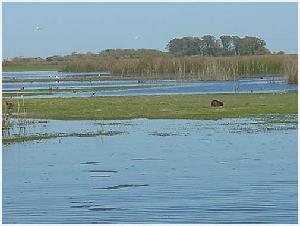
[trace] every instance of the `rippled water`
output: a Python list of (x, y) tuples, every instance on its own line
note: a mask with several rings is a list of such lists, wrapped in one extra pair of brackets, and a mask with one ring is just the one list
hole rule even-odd
[(297, 223), (297, 115), (290, 115), (283, 118), (277, 114), (272, 116), (240, 119), (208, 120), (149, 120), (145, 119), (102, 121), (59, 121), (51, 120), (45, 123), (31, 125), (31, 131), (40, 132), (76, 132), (102, 130), (128, 132), (117, 136), (77, 137), (70, 137), (3, 145), (3, 223)]

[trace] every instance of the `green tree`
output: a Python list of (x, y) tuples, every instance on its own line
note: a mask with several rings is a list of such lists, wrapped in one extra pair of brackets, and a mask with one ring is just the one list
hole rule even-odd
[(211, 35), (205, 35), (200, 38), (196, 37), (189, 37), (177, 38), (173, 39), (168, 43), (167, 48), (171, 54), (182, 56), (198, 55), (205, 56), (235, 55), (252, 55), (269, 54), (270, 52), (266, 47), (266, 43), (263, 39), (255, 37), (247, 36), (243, 37), (235, 36), (223, 35), (218, 39)]
[(222, 50), (221, 46), (220, 45), (220, 41), (213, 36), (211, 35), (205, 35), (201, 37), (202, 41), (203, 46), (204, 45), (202, 49), (203, 49), (203, 55), (208, 56), (217, 56), (221, 54)]
[(199, 38), (195, 37), (185, 37), (181, 38), (177, 38), (173, 39), (167, 44), (167, 48), (169, 51), (171, 53), (175, 55), (199, 55), (200, 53), (200, 45), (201, 41)]
[(220, 38), (222, 45), (223, 51), (223, 55), (234, 55), (234, 49), (233, 38), (231, 36), (227, 35), (222, 35)]

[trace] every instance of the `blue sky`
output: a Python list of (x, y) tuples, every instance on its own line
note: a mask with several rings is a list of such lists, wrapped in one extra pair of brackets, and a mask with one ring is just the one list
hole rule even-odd
[[(201, 36), (207, 34), (218, 36), (223, 34), (245, 36), (258, 36), (266, 40), (268, 48), (272, 51), (282, 50), (289, 53), (297, 53), (297, 3), (206, 3), (202, 2), (194, 3), (74, 3), (11, 3), (5, 2), (2, 9), (2, 18), (3, 58), (11, 58), (17, 56), (39, 56), (44, 57), (56, 54), (68, 54), (74, 51), (81, 52), (91, 51), (96, 52), (108, 48), (152, 48), (164, 50), (168, 41), (175, 37), (192, 36)], [(37, 26), (41, 26), (44, 30), (36, 30)]]

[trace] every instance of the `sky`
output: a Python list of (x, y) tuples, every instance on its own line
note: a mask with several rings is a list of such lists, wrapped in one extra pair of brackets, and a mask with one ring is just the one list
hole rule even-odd
[(3, 50), (2, 55), (3, 59), (19, 56), (28, 57), (45, 57), (53, 55), (65, 55), (74, 52), (97, 52), (109, 48), (152, 48), (164, 51), (169, 40), (177, 37), (192, 36), (199, 37), (208, 34), (218, 37), (222, 35), (256, 36), (265, 40), (270, 51), (284, 51), (288, 53), (296, 53), (298, 40), (297, 9), (297, 3), (293, 2), (283, 3), (262, 3), (258, 2), (206, 3), (202, 2), (190, 3), (148, 3), (144, 2), (138, 3), (103, 3), (99, 2), (81, 3), (70, 2), (66, 3), (55, 2), (45, 3), (35, 3), (7, 2), (2, 4), (2, 44)]

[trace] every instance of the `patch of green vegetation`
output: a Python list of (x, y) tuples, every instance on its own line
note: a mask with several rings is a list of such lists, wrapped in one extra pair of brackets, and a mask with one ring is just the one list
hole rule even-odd
[(3, 65), (2, 69), (4, 72), (17, 71), (58, 71), (62, 70), (63, 66), (62, 65), (46, 63), (40, 63), (42, 64), (34, 63), (18, 63), (14, 64), (9, 64)]
[(58, 137), (54, 135), (33, 135), (31, 136), (14, 137), (4, 138), (2, 140), (2, 144), (10, 144), (22, 142), (31, 141), (47, 139), (56, 138)]
[[(96, 81), (110, 81), (129, 80), (141, 80), (141, 76), (132, 75), (130, 76), (87, 76), (83, 77), (81, 76), (77, 76), (63, 77), (58, 79), (54, 78), (36, 78), (16, 79), (3, 79), (2, 82), (5, 83), (20, 83), (27, 82), (25, 83), (42, 82), (54, 82), (58, 81), (58, 80), (62, 82), (73, 81), (79, 81), (83, 82), (85, 81), (89, 82)], [(154, 76), (147, 77), (147, 79), (148, 80), (168, 79), (170, 77), (162, 76), (164, 75), (159, 75), (154, 77)], [(146, 80), (146, 79), (142, 79), (145, 80)]]
[[(26, 118), (54, 119), (67, 120), (85, 120), (108, 119), (129, 119), (138, 118), (161, 119), (216, 119), (225, 118), (244, 117), (253, 115), (279, 113), (297, 113), (297, 92), (288, 92), (290, 93), (258, 94), (211, 94), (173, 95), (141, 96), (107, 97), (68, 98), (29, 99), (25, 100), (26, 112)], [(213, 99), (218, 99), (224, 101), (224, 106), (214, 108), (209, 105)], [(13, 100), (16, 112), (16, 100)]]
[(86, 137), (105, 136), (111, 136), (123, 134), (125, 132), (117, 131), (98, 131), (94, 132), (74, 133), (65, 133), (45, 134), (39, 134), (28, 136), (15, 137), (11, 137), (3, 138), (2, 141), (3, 144), (10, 144), (20, 142), (32, 141), (37, 140), (42, 140), (55, 138), (64, 137)]
[(18, 92), (20, 93), (14, 92), (4, 92), (3, 91), (2, 96), (7, 98), (10, 97), (14, 97), (22, 95), (25, 96), (32, 96), (47, 95), (51, 95), (54, 93), (46, 92), (24, 92), (22, 93)]
[(2, 95), (4, 97), (14, 97), (22, 95), (25, 96), (30, 96), (47, 95), (51, 95), (56, 93), (69, 92), (86, 92), (99, 91), (120, 90), (136, 89), (143, 88), (141, 89), (150, 88), (159, 87), (163, 85), (137, 85), (135, 86), (122, 86), (102, 87), (81, 87), (83, 88), (78, 87), (72, 88), (66, 88), (54, 89), (56, 88), (50, 89), (27, 89), (22, 91), (14, 90), (3, 92)]

